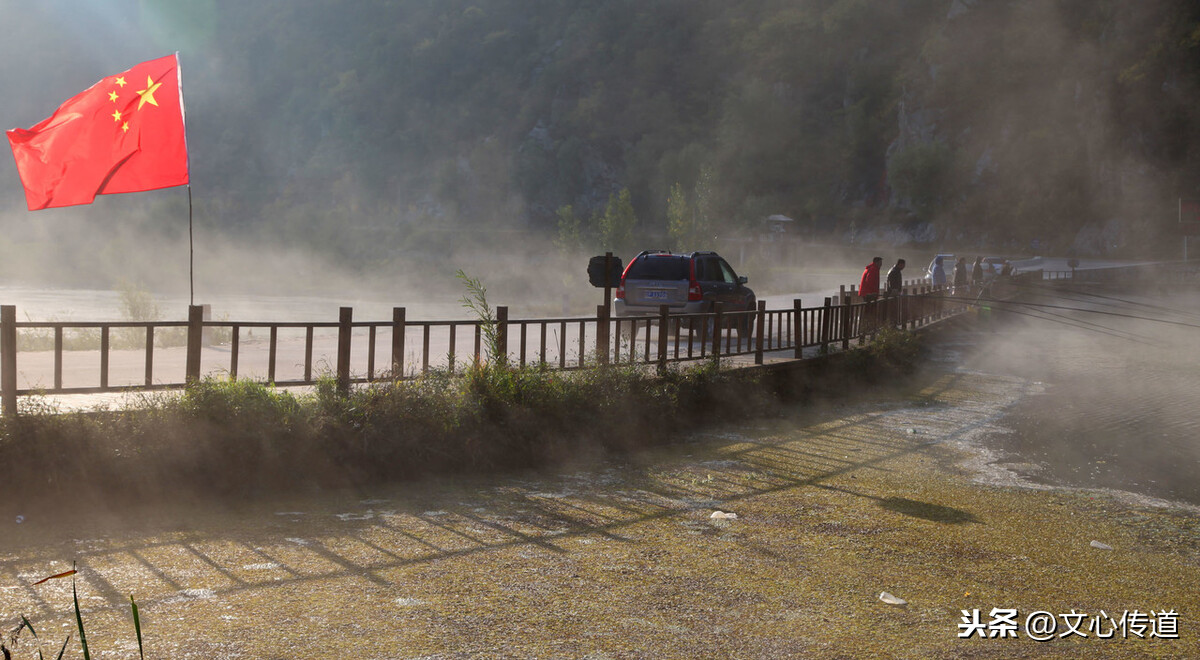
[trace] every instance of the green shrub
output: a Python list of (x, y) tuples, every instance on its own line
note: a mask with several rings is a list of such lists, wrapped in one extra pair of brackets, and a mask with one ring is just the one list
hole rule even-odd
[(908, 375), (914, 372), (924, 352), (920, 336), (914, 333), (889, 327), (885, 327), (878, 332), (870, 343), (864, 348), (851, 351), (844, 356), (847, 374), (854, 376), (870, 376), (875, 378), (889, 376)]
[[(582, 455), (676, 441), (688, 430), (773, 413), (781, 402), (812, 388), (788, 383), (791, 375), (758, 376), (743, 370), (722, 370), (712, 361), (690, 366), (671, 366), (660, 373), (651, 365), (600, 365), (577, 371), (556, 371), (537, 366), (475, 365), (458, 374), (435, 370), (411, 380), (379, 383), (342, 392), (332, 377), (321, 378), (311, 393), (294, 394), (258, 383), (213, 378), (190, 384), (181, 394), (143, 394), (118, 411), (56, 414), (53, 408), (0, 419), (0, 460), (9, 468), (8, 493), (27, 502), (103, 497), (127, 500), (200, 497), (235, 498), (289, 490), (354, 485), (438, 473), (532, 467)], [(912, 370), (920, 345), (907, 333), (884, 331), (868, 350), (852, 351), (846, 358), (863, 361), (861, 375)]]
[(878, 333), (869, 350), (881, 367), (902, 374), (911, 374), (916, 368), (924, 353), (924, 349), (920, 336), (914, 333), (892, 328), (885, 328)]

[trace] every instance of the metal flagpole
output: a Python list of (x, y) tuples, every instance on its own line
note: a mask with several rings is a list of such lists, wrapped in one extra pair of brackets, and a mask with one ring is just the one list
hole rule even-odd
[(175, 53), (181, 117), (184, 121), (185, 158), (187, 159), (188, 181), (187, 185), (188, 197), (189, 261), (189, 306), (194, 306), (194, 251), (192, 190), (190, 182), (190, 151), (187, 147), (186, 128), (186, 113), (185, 108), (181, 66), (179, 60), (179, 51)]
[(190, 183), (190, 162), (189, 165), (189, 182), (187, 186), (188, 191), (189, 225), (189, 306), (194, 306), (194, 252), (193, 229), (193, 218), (192, 191)]

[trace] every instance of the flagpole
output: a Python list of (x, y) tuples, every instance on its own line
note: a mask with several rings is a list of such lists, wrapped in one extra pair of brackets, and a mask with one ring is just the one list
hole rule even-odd
[(186, 114), (184, 102), (184, 96), (181, 65), (179, 61), (179, 51), (175, 53), (181, 117), (184, 125), (185, 157), (187, 161), (188, 181), (187, 185), (188, 197), (189, 261), (189, 306), (194, 306), (194, 251), (192, 190), (190, 182), (190, 152), (187, 148), (186, 129)]
[(189, 224), (189, 290), (190, 294), (189, 301), (189, 306), (194, 306), (194, 252), (193, 229), (193, 218), (192, 189), (189, 181), (187, 188), (188, 192)]

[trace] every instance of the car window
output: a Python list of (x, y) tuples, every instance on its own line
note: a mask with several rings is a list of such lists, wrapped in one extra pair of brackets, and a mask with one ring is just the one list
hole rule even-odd
[(696, 260), (696, 277), (698, 281), (713, 282), (717, 282), (722, 281), (721, 273), (719, 267), (711, 257), (701, 257)]
[(725, 260), (719, 258), (718, 262), (721, 270), (722, 280), (727, 283), (734, 284), (737, 282), (737, 277), (734, 271)]
[(626, 275), (627, 279), (644, 280), (688, 280), (687, 260), (677, 256), (648, 256), (637, 260), (631, 265)]

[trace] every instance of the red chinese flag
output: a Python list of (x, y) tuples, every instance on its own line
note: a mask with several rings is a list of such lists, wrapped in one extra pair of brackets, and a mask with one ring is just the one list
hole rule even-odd
[(52, 116), (29, 129), (11, 129), (7, 133), (30, 210), (92, 203), (96, 195), (142, 191), (188, 184), (189, 180), (180, 73), (176, 54), (140, 64), (124, 72), (104, 79), (61, 105)]

